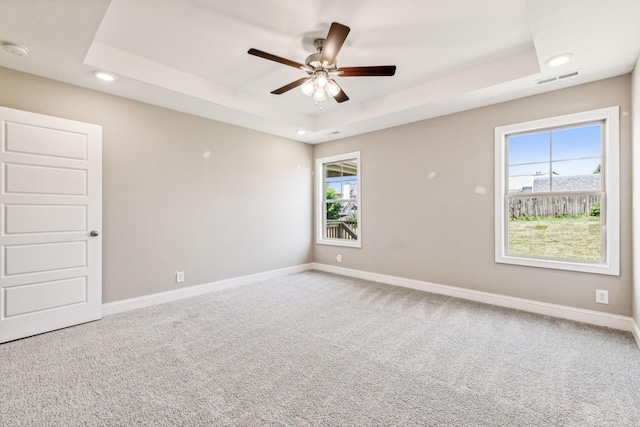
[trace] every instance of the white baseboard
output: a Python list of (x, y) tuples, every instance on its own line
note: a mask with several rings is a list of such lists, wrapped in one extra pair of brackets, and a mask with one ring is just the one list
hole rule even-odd
[(312, 263), (312, 269), (362, 279), (449, 296), (509, 308), (585, 323), (634, 333), (636, 341), (640, 344), (640, 331), (631, 317), (622, 316), (560, 305), (513, 297), (445, 285), (386, 275), (355, 270), (318, 263)]
[(102, 315), (106, 316), (209, 293), (246, 285), (260, 281), (289, 275), (310, 270), (316, 270), (418, 290), (514, 309), (626, 331), (633, 333), (636, 342), (640, 348), (640, 328), (631, 317), (622, 316), (559, 305), (450, 286), (393, 276), (350, 269), (317, 263), (306, 264), (223, 280), (114, 302), (102, 304)]
[(640, 328), (636, 322), (637, 321), (633, 321), (633, 327), (632, 332), (634, 336), (634, 338), (639, 348), (640, 348)]
[(264, 280), (281, 277), (310, 270), (311, 264), (297, 265), (299, 266), (290, 267), (249, 275), (178, 289), (154, 294), (107, 303), (102, 305), (102, 315), (106, 316), (177, 300), (232, 288), (242, 286)]

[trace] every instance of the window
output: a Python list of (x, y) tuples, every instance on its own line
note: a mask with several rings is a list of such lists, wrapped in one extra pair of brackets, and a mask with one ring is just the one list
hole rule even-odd
[(614, 275), (619, 274), (619, 107), (612, 107), (576, 114), (495, 128), (496, 168), (496, 189), (495, 262)]
[(316, 186), (317, 196), (316, 223), (317, 243), (344, 246), (361, 247), (361, 214), (360, 209), (361, 205), (360, 196), (360, 152), (356, 152), (343, 155), (317, 159), (316, 166)]

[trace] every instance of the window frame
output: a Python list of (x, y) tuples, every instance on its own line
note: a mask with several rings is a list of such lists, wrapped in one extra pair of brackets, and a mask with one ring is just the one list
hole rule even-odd
[[(320, 158), (316, 159), (316, 169), (315, 173), (316, 177), (316, 208), (315, 212), (316, 232), (316, 243), (319, 244), (348, 247), (361, 248), (362, 236), (362, 187), (361, 183), (362, 179), (362, 173), (360, 157), (360, 151)], [(357, 194), (355, 200), (357, 206), (358, 228), (356, 240), (336, 239), (325, 238), (326, 218), (325, 210), (326, 200), (324, 169), (325, 164), (346, 161), (355, 161), (356, 165), (358, 182), (357, 187)], [(337, 202), (345, 199), (336, 199)]]
[[(605, 108), (531, 121), (496, 127), (495, 134), (495, 262), (498, 263), (618, 276), (620, 272), (620, 215), (619, 106)], [(603, 262), (573, 261), (562, 259), (552, 259), (518, 255), (509, 255), (507, 251), (508, 240), (507, 231), (509, 218), (507, 205), (508, 153), (507, 141), (509, 135), (545, 130), (554, 128), (585, 124), (596, 121), (603, 121), (603, 141), (601, 167), (603, 186), (602, 190), (604, 205), (602, 221), (604, 243), (603, 248), (605, 252)]]

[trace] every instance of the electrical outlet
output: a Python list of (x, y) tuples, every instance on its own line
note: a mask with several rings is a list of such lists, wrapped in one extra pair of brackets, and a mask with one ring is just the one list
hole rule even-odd
[(177, 271), (176, 274), (176, 281), (177, 283), (181, 283), (185, 281), (184, 271)]
[(596, 302), (602, 304), (608, 304), (608, 291), (606, 290), (596, 290)]
[(339, 263), (343, 262), (342, 261), (342, 257), (341, 254), (338, 254), (336, 257), (336, 261)]

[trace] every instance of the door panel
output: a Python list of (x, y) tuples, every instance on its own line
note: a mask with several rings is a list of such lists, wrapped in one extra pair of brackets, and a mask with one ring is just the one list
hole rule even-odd
[(86, 242), (83, 241), (79, 242), (53, 243), (37, 245), (16, 245), (6, 247), (4, 252), (5, 266), (5, 276), (13, 275), (81, 267), (86, 267)]
[(6, 316), (9, 317), (27, 313), (32, 313), (73, 304), (86, 303), (87, 292), (86, 277), (81, 277), (61, 281), (55, 281), (17, 286), (8, 288), (5, 291)]
[(18, 164), (5, 164), (5, 183), (6, 193), (25, 193), (55, 195), (74, 195), (85, 196), (87, 191), (86, 184), (87, 179), (86, 170), (47, 167)]
[(5, 234), (33, 233), (46, 233), (72, 231), (81, 231), (86, 230), (86, 217), (87, 211), (86, 206), (52, 206), (30, 205), (6, 205), (5, 209)]
[(1, 142), (0, 163), (2, 170), (0, 192), (1, 215), (0, 244), (2, 267), (0, 271), (0, 343), (100, 318), (102, 297), (101, 266), (102, 236), (91, 236), (91, 230), (101, 230), (102, 221), (101, 210), (101, 127), (89, 124), (0, 107)]
[(18, 123), (13, 123), (9, 122), (6, 126), (6, 152), (29, 153), (33, 154), (84, 160), (87, 160), (87, 136), (82, 134), (63, 132), (59, 130)]

